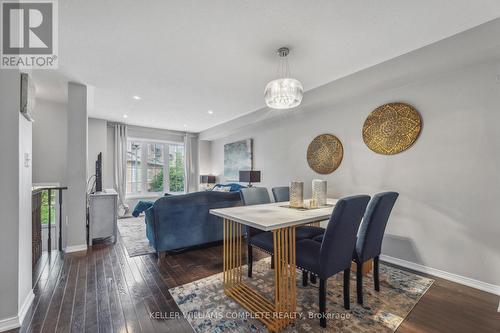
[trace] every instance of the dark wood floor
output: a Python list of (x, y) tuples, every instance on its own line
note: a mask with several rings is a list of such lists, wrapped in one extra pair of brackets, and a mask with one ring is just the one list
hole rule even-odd
[[(64, 255), (54, 252), (50, 255), (44, 254), (33, 274), (35, 299), (21, 328), (11, 332), (193, 332), (186, 319), (174, 317), (179, 310), (168, 291), (169, 288), (191, 282), (222, 271), (221, 252), (221, 245), (167, 256), (158, 266), (156, 256), (152, 255), (129, 258), (123, 246), (119, 240), (116, 245), (97, 245), (87, 252)], [(452, 333), (467, 332), (500, 332), (500, 315), (497, 311), (499, 297), (435, 277), (436, 281), (397, 330), (401, 333), (430, 332), (448, 332)], [(151, 318), (150, 312), (173, 313), (172, 318), (159, 320)], [(258, 253), (257, 259), (264, 256)]]

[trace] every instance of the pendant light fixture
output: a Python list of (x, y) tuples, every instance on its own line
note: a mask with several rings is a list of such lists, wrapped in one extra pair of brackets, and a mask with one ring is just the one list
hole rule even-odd
[(269, 82), (266, 86), (265, 91), (265, 101), (267, 106), (274, 109), (289, 109), (300, 105), (303, 95), (303, 87), (301, 82), (291, 77), (289, 68), (288, 59), (289, 49), (286, 47), (280, 47), (277, 52), (280, 58), (280, 61), (278, 69), (278, 76), (279, 78)]

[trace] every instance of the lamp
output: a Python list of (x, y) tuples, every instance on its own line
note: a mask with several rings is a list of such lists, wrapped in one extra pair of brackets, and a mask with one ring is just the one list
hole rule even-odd
[(216, 180), (216, 177), (212, 175), (200, 175), (200, 183), (205, 184), (215, 184)]
[(248, 187), (252, 187), (252, 183), (256, 183), (260, 182), (261, 178), (261, 171), (249, 170), (247, 171), (239, 171), (239, 182), (246, 182), (248, 183)]
[(215, 184), (216, 182), (216, 177), (212, 175), (200, 175), (200, 184), (203, 184), (206, 189), (210, 188), (209, 187), (209, 184)]

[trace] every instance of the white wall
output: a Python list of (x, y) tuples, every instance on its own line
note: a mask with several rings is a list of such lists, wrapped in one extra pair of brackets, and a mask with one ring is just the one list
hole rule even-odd
[[(500, 86), (497, 78), (500, 66), (499, 60), (491, 62), (460, 67), (445, 73), (434, 72), (424, 77), (408, 77), (401, 74), (396, 85), (381, 89), (374, 85), (362, 94), (339, 98), (345, 87), (363, 86), (376, 80), (384, 72), (380, 68), (361, 72), (345, 80), (349, 84), (333, 83), (305, 94), (303, 107), (297, 110), (283, 111), (280, 116), (262, 120), (250, 125), (238, 127), (236, 132), (225, 138), (213, 141), (211, 149), (212, 172), (223, 179), (223, 144), (246, 138), (254, 138), (254, 169), (262, 171), (262, 186), (270, 187), (288, 184), (292, 180), (303, 180), (306, 185), (306, 195), (310, 195), (310, 183), (313, 178), (327, 179), (329, 196), (338, 197), (362, 193), (372, 194), (386, 190), (398, 191), (400, 195), (390, 220), (384, 241), (383, 254), (500, 286), (500, 249), (497, 201), (500, 196), (500, 133), (498, 126), (500, 119)], [(364, 120), (370, 112), (378, 106), (391, 101), (406, 102), (416, 107), (423, 117), (423, 128), (419, 139), (409, 150), (394, 156), (378, 155), (367, 148), (362, 139), (361, 132)], [(331, 133), (339, 137), (344, 147), (344, 159), (339, 169), (327, 176), (318, 175), (309, 168), (306, 159), (306, 150), (312, 139), (321, 133)], [(390, 62), (382, 66), (389, 74)]]

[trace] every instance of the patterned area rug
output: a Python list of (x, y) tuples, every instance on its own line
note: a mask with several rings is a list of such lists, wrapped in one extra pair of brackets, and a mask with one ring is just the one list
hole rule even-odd
[(156, 253), (155, 252), (154, 248), (150, 246), (149, 242), (146, 236), (146, 227), (145, 223), (144, 216), (135, 218), (134, 217), (128, 218), (118, 219), (118, 229), (121, 236), (122, 241), (124, 244), (128, 253), (129, 257), (139, 256), (152, 253)]
[[(375, 292), (373, 288), (373, 280), (370, 276), (364, 278), (364, 306), (356, 303), (355, 274), (351, 274), (351, 310), (343, 309), (342, 272), (328, 280), (327, 293), (327, 310), (329, 317), (327, 324), (328, 331), (360, 333), (371, 332), (394, 332), (432, 284), (434, 280), (381, 264), (380, 269), (380, 293)], [(224, 294), (222, 287), (222, 274), (218, 274), (169, 290), (182, 312), (196, 332), (267, 332), (266, 327), (255, 318), (248, 318), (248, 314), (240, 305)], [(319, 319), (313, 317), (318, 311), (318, 283), (302, 288), (301, 275), (300, 271), (297, 275), (297, 309), (300, 317), (293, 326), (289, 326), (284, 332), (326, 332), (319, 326)], [(247, 279), (245, 270), (245, 281), (268, 297), (272, 297), (274, 284), (274, 274), (270, 267), (270, 258), (266, 258), (254, 263), (253, 279)]]

